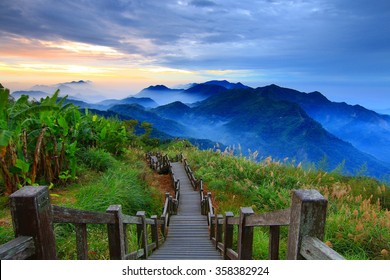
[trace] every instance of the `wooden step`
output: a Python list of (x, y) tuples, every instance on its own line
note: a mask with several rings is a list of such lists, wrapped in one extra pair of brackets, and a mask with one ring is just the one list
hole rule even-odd
[(176, 178), (180, 180), (180, 197), (178, 210), (178, 214), (170, 217), (170, 224), (166, 241), (162, 245), (159, 249), (152, 253), (149, 259), (156, 260), (167, 260), (184, 259), (193, 260), (198, 259), (202, 260), (215, 259), (213, 260), (223, 259), (219, 252), (215, 248), (209, 238), (209, 231), (207, 221), (207, 217), (201, 215), (201, 210), (199, 192), (194, 191), (188, 178), (183, 165), (180, 163), (172, 163), (172, 170)]

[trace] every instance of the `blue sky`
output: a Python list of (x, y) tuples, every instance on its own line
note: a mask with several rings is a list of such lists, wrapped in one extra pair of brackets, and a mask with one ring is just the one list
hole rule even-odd
[(367, 1), (359, 0), (294, 0), (288, 1), (266, 0), (251, 1), (245, 0), (168, 0), (116, 1), (90, 0), (75, 1), (23, 0), (1, 0), (0, 5), (0, 81), (6, 86), (16, 89), (40, 83), (56, 83), (82, 79), (92, 80), (97, 85), (119, 95), (130, 95), (149, 85), (162, 83), (170, 86), (213, 79), (226, 79), (233, 82), (240, 81), (253, 87), (262, 86), (273, 83), (307, 92), (318, 90), (334, 101), (345, 101), (351, 104), (359, 103), (367, 107), (377, 109), (390, 108), (390, 34), (387, 30), (390, 25), (390, 1), (380, 0)]

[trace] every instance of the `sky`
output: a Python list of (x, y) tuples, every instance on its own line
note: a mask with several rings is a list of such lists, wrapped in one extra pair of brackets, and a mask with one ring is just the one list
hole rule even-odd
[(109, 97), (129, 96), (150, 85), (163, 84), (174, 88), (189, 83), (224, 79), (234, 82), (240, 82), (253, 87), (264, 86), (272, 83), (306, 92), (319, 91), (334, 101), (344, 101), (350, 104), (359, 104), (372, 109), (390, 109), (390, 33), (387, 29), (390, 25), (390, 1), (386, 0), (251, 0), (84, 0), (0, 0), (0, 82), (13, 91), (27, 88), (37, 84), (53, 84), (78, 80), (89, 80)]

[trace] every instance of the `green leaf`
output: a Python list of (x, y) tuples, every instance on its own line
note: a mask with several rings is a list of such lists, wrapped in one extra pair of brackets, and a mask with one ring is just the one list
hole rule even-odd
[(100, 138), (101, 140), (105, 140), (106, 138), (107, 132), (107, 128), (105, 127), (101, 130), (100, 134)]
[(16, 163), (15, 166), (19, 168), (23, 173), (27, 173), (29, 170), (30, 164), (20, 159), (16, 159)]
[(4, 147), (8, 146), (9, 143), (12, 138), (13, 133), (11, 132), (13, 131), (5, 130), (0, 130), (0, 147)]
[(68, 135), (69, 127), (67, 122), (65, 118), (61, 117), (57, 120), (59, 126), (63, 129), (63, 135), (66, 136)]
[(2, 115), (5, 110), (6, 106), (8, 102), (9, 94), (9, 90), (4, 88), (0, 88), (0, 113), (1, 111)]
[(9, 172), (12, 174), (19, 174), (21, 173), (21, 169), (16, 166), (10, 166), (9, 168)]
[(73, 142), (72, 144), (68, 145), (68, 149), (70, 156), (74, 157), (77, 149), (77, 141)]

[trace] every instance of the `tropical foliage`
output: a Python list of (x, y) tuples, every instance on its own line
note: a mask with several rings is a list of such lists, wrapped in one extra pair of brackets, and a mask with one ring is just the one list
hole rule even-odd
[(53, 96), (44, 98), (39, 101), (30, 101), (28, 96), (23, 95), (17, 101), (11, 97), (8, 89), (0, 87), (0, 163), (4, 186), (0, 192), (7, 194), (14, 192), (20, 187), (24, 185), (46, 184), (51, 185), (58, 183), (62, 180), (77, 179), (77, 163), (79, 155), (84, 154), (89, 148), (102, 149), (114, 155), (121, 155), (128, 144), (128, 140), (132, 137), (132, 122), (125, 123), (114, 119), (106, 119), (90, 113), (86, 110), (84, 115), (72, 104), (64, 104), (67, 97), (59, 98), (59, 91), (55, 92)]

